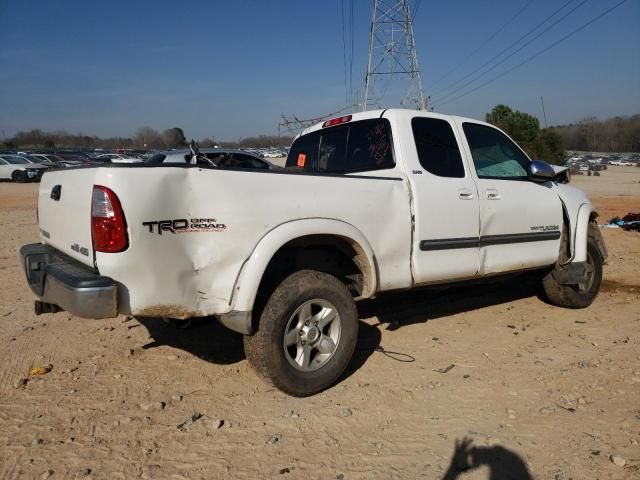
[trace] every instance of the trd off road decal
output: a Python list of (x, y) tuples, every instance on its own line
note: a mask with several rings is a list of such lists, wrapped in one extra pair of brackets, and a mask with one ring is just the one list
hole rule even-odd
[(148, 227), (148, 232), (161, 235), (165, 232), (174, 234), (178, 233), (199, 232), (221, 232), (226, 229), (226, 225), (218, 222), (215, 218), (196, 218), (192, 219), (179, 219), (142, 222), (142, 225)]

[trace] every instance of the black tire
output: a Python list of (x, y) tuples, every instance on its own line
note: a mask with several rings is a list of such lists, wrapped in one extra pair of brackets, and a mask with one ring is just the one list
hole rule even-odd
[(18, 183), (24, 183), (27, 181), (27, 177), (26, 173), (20, 170), (17, 170), (13, 172), (12, 177), (12, 181)]
[(553, 275), (553, 271), (549, 272), (543, 279), (543, 285), (545, 293), (549, 301), (554, 305), (566, 308), (579, 309), (588, 307), (595, 299), (600, 289), (603, 271), (602, 267), (603, 263), (603, 259), (599, 249), (594, 238), (590, 235), (587, 239), (587, 261), (588, 271), (582, 288), (576, 285), (565, 285), (558, 283)]
[[(345, 285), (338, 279), (328, 274), (312, 270), (301, 270), (290, 275), (279, 284), (267, 301), (261, 314), (257, 332), (252, 336), (244, 336), (245, 354), (251, 365), (262, 378), (282, 391), (295, 397), (303, 397), (315, 394), (329, 387), (342, 375), (352, 358), (356, 343), (358, 331), (358, 317), (355, 301)], [(300, 343), (307, 345), (307, 349), (313, 350), (312, 345), (321, 343), (316, 334), (323, 338), (333, 336), (334, 349), (332, 353), (321, 353), (319, 347), (307, 366), (315, 370), (304, 371), (304, 365), (298, 365), (292, 351), (301, 352)], [(326, 327), (321, 326), (312, 331), (314, 320), (321, 317), (323, 310), (311, 310), (320, 308), (323, 301), (328, 313), (338, 312)], [(297, 332), (301, 339), (299, 343), (286, 346), (285, 332), (294, 333), (293, 323), (299, 325), (305, 323)], [(310, 322), (303, 322), (302, 309), (308, 306), (309, 312), (316, 311)], [(304, 364), (303, 355), (299, 357)], [(313, 339), (305, 343), (304, 339)], [(338, 330), (337, 341), (334, 339)]]

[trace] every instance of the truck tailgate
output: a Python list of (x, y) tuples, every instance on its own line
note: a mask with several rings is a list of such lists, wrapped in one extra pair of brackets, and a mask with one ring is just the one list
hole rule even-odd
[(93, 266), (94, 260), (91, 227), (91, 202), (96, 168), (80, 168), (78, 169), (67, 169), (47, 172), (43, 177), (40, 185), (38, 201), (38, 211), (40, 232), (42, 241), (47, 244), (87, 265)]

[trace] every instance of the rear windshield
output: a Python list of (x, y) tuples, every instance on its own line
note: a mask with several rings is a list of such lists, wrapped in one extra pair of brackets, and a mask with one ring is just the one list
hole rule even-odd
[(335, 173), (344, 173), (368, 171), (392, 168), (396, 165), (393, 157), (391, 133), (389, 123), (386, 119), (370, 119), (332, 127), (310, 133), (299, 138), (292, 144), (285, 166), (290, 169), (314, 172)]

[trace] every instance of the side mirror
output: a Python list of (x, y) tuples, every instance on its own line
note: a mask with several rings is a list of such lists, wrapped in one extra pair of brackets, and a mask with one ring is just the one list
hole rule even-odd
[(556, 177), (556, 172), (551, 165), (544, 161), (540, 160), (532, 160), (529, 164), (527, 170), (528, 178), (533, 181), (538, 182), (544, 182), (552, 180)]

